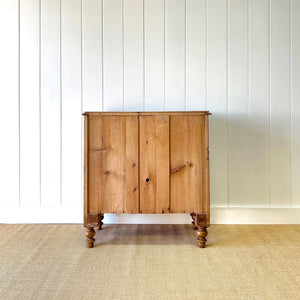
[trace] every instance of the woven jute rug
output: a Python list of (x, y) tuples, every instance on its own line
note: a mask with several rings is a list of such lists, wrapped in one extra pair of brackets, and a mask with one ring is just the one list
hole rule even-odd
[(209, 229), (207, 248), (201, 249), (196, 246), (196, 234), (190, 225), (104, 225), (103, 230), (96, 233), (96, 245), (92, 250), (85, 247), (84, 229), (82, 225), (0, 225), (0, 299), (212, 299), (300, 299), (300, 226), (294, 225), (258, 225), (212, 225)]

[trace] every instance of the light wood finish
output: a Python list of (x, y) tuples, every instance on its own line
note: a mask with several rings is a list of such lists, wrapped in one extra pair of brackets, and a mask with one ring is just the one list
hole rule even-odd
[(161, 111), (153, 112), (86, 112), (82, 114), (83, 116), (87, 115), (88, 116), (106, 116), (104, 115), (111, 116), (126, 116), (130, 115), (143, 116), (148, 116), (167, 115), (182, 115), (180, 116), (186, 115), (190, 115), (188, 116), (195, 115), (202, 115), (202, 116), (206, 115), (210, 115), (212, 114), (208, 111)]
[(125, 173), (124, 184), (124, 213), (138, 213), (139, 209), (139, 202), (138, 200), (139, 196), (138, 173), (139, 168), (138, 163), (138, 116), (126, 116), (125, 143), (125, 165), (124, 169)]
[(196, 116), (171, 116), (170, 127), (171, 136), (170, 141), (171, 179), (170, 189), (171, 197), (171, 212), (175, 213), (196, 212), (202, 212), (204, 209), (204, 195), (203, 162), (205, 156), (204, 137), (204, 118)]
[(88, 151), (89, 145), (88, 147), (89, 137), (88, 118), (87, 116), (84, 116), (84, 174), (83, 178), (84, 182), (83, 186), (84, 192), (84, 197), (83, 195), (84, 201), (84, 224), (87, 224), (86, 220), (87, 220), (88, 211), (89, 207), (89, 197), (88, 190), (89, 192), (88, 177), (89, 177), (88, 174), (89, 170), (88, 165), (88, 157), (89, 159)]
[[(92, 112), (83, 114), (85, 119), (84, 158), (84, 224), (88, 231), (88, 235), (92, 235), (92, 228), (101, 228), (103, 213), (191, 213), (194, 229), (200, 228), (201, 233), (209, 224), (209, 185), (208, 118), (209, 112), (127, 112), (123, 113), (113, 112)], [(200, 233), (199, 247), (205, 247), (205, 238)], [(87, 247), (91, 247), (92, 237), (87, 240)]]
[(134, 213), (138, 212), (138, 187), (137, 183), (138, 173), (138, 120), (136, 116), (123, 116), (119, 117), (115, 116), (90, 116), (89, 145), (89, 202), (89, 213), (103, 212), (120, 213)]
[(169, 212), (169, 115), (159, 115), (157, 116), (145, 116), (140, 119), (140, 155), (139, 159), (140, 163), (140, 213), (165, 213)]

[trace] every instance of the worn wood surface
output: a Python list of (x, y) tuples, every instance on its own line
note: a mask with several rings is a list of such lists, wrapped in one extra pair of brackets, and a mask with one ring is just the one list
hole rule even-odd
[(209, 196), (208, 147), (208, 112), (182, 112), (168, 113), (164, 112), (152, 113), (99, 113), (85, 113), (85, 169), (84, 182), (85, 214), (94, 213), (207, 213), (207, 220), (209, 225)]
[(158, 116), (144, 116), (140, 117), (140, 154), (139, 158), (140, 166), (140, 213), (164, 213), (169, 211), (169, 116), (165, 115), (160, 115)]
[(182, 115), (180, 116), (186, 115), (190, 116), (195, 115), (210, 115), (212, 114), (208, 111), (169, 111), (141, 112), (117, 112), (119, 111), (111, 112), (97, 112), (91, 111), (93, 112), (85, 112), (81, 115), (97, 116), (95, 115), (106, 116), (104, 115), (111, 116), (125, 116), (130, 115), (147, 116), (168, 115)]
[(136, 116), (102, 116), (94, 115), (89, 117), (90, 121), (89, 132), (89, 179), (88, 183), (89, 191), (89, 207), (88, 211), (91, 213), (101, 212), (110, 213), (138, 213), (138, 120)]
[(139, 195), (138, 172), (139, 167), (138, 164), (138, 116), (126, 116), (125, 121), (125, 153), (124, 170), (125, 174), (124, 183), (124, 213), (138, 213), (139, 209)]
[(83, 177), (84, 176), (83, 180), (84, 180), (84, 205), (84, 224), (86, 224), (86, 222), (88, 211), (89, 202), (88, 195), (89, 190), (88, 179), (88, 171), (89, 173), (88, 166), (88, 151), (89, 147), (88, 145), (89, 139), (88, 141), (89, 134), (88, 119), (90, 119), (86, 116), (84, 116), (84, 173)]
[(204, 200), (204, 192), (205, 188), (203, 178), (203, 172), (205, 152), (204, 141), (204, 118), (200, 116), (183, 116), (178, 115), (170, 117), (170, 130), (171, 134), (170, 141), (170, 161), (171, 165), (170, 186), (171, 212), (175, 213), (194, 212), (201, 212), (205, 209)]
[(101, 163), (103, 152), (98, 150), (102, 148), (102, 117), (90, 116), (88, 119), (88, 181), (88, 213), (95, 213), (99, 212), (99, 205), (101, 194), (102, 183), (101, 168)]
[(207, 216), (206, 221), (208, 227), (210, 223), (210, 185), (209, 164), (209, 118), (207, 114), (205, 117), (204, 115), (205, 122), (204, 127), (205, 125), (204, 134), (204, 152), (202, 157), (204, 161), (203, 168), (202, 166), (203, 178), (203, 192), (204, 196), (203, 203), (203, 208), (202, 212), (206, 212)]

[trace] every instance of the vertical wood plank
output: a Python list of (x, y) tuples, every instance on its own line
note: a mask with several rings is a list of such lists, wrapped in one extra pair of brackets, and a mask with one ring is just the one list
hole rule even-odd
[(88, 163), (88, 196), (88, 207), (88, 213), (96, 213), (100, 212), (100, 208), (102, 184), (102, 163), (104, 152), (99, 150), (103, 149), (102, 131), (102, 116), (88, 116), (88, 124), (86, 121), (86, 125), (85, 130), (88, 126)]
[(249, 144), (248, 158), (249, 178), (249, 191), (248, 206), (267, 207), (270, 203), (270, 153), (269, 140), (270, 142), (269, 129), (270, 120), (269, 113), (270, 109), (269, 76), (269, 0), (253, 0), (249, 2)]
[(123, 100), (123, 26), (123, 4), (122, 0), (103, 0), (104, 19), (103, 20), (103, 55), (104, 59), (103, 64), (103, 102), (103, 107), (104, 111), (122, 111), (124, 105)]
[(142, 116), (139, 118), (140, 130), (140, 151), (139, 155), (140, 171), (140, 213), (155, 213), (156, 205), (155, 196), (156, 198), (156, 163), (154, 163), (156, 160), (156, 116)]
[(143, 110), (143, 96), (144, 90), (143, 88), (144, 84), (143, 80), (144, 76), (143, 74), (144, 70), (143, 63), (143, 13), (143, 1), (137, 0), (124, 0), (124, 74), (124, 111), (139, 111)]
[(0, 140), (3, 141), (3, 145), (11, 145), (10, 147), (6, 146), (1, 146), (0, 165), (0, 187), (1, 193), (0, 202), (0, 206), (18, 206), (19, 202), (19, 107), (18, 64), (19, 60), (18, 51), (19, 45), (18, 40), (19, 32), (18, 27), (19, 18), (18, 20), (19, 9), (17, 0), (4, 0), (0, 2), (0, 34), (1, 38), (0, 73), (0, 77), (1, 87), (0, 92), (2, 115), (0, 119)]
[(139, 207), (139, 193), (138, 170), (139, 169), (138, 162), (138, 116), (126, 116), (125, 121), (125, 140), (126, 146), (124, 157), (125, 162), (125, 166), (124, 173), (125, 171), (124, 186), (124, 213), (138, 213)]
[(272, 0), (271, 5), (271, 67), (271, 114), (270, 143), (271, 197), (271, 206), (289, 207), (291, 204), (291, 168), (290, 164), (291, 160), (290, 134), (291, 124), (291, 107), (290, 102), (291, 98), (290, 85), (290, 23), (290, 2), (282, 0)]
[(145, 98), (145, 111), (164, 111), (164, 35), (164, 0), (144, 0), (144, 12), (145, 16), (144, 23), (145, 27), (144, 31), (145, 47), (144, 51), (145, 57)]
[(228, 203), (228, 176), (227, 125), (227, 47), (227, 8), (226, 1), (220, 0), (208, 0), (208, 9), (207, 20), (208, 24), (207, 33), (207, 83), (208, 108), (213, 114), (210, 121), (211, 128), (210, 133), (210, 154), (211, 162), (210, 166), (211, 170), (211, 180), (213, 184), (211, 188), (211, 202), (212, 206), (226, 206)]
[(81, 205), (81, 0), (63, 0), (62, 3), (62, 67), (62, 205), (75, 207)]
[(41, 2), (41, 206), (60, 206), (60, 185), (61, 181), (60, 170), (60, 130), (61, 126), (60, 117), (60, 57), (60, 0), (46, 0)]
[(39, 0), (32, 0), (28, 1), (20, 1), (20, 204), (23, 206), (40, 206), (40, 95), (39, 70), (40, 49), (39, 30), (40, 26), (39, 11)]
[(206, 110), (206, 28), (206, 13), (207, 9), (206, 4), (207, 0), (187, 0), (186, 3), (187, 16), (186, 25), (186, 86), (186, 100), (187, 110)]
[(291, 9), (292, 15), (291, 14), (292, 20), (292, 42), (291, 40), (292, 46), (292, 92), (292, 137), (291, 135), (292, 143), (292, 158), (291, 162), (292, 172), (292, 204), (295, 208), (300, 206), (300, 184), (299, 186), (300, 178), (300, 83), (299, 85), (300, 79), (300, 0), (293, 0)]
[(84, 219), (84, 224), (86, 224), (87, 217), (89, 208), (89, 161), (89, 122), (88, 116), (84, 116), (84, 151), (83, 156), (84, 154), (83, 170), (84, 174), (83, 175), (83, 195), (84, 201), (83, 205), (84, 211), (83, 215)]
[(171, 136), (170, 141), (170, 148), (171, 180), (170, 194), (171, 204), (171, 212), (178, 213), (204, 212), (205, 205), (204, 200), (205, 192), (203, 185), (203, 168), (205, 159), (204, 154), (205, 141), (204, 140), (204, 132), (205, 128), (204, 117), (194, 116), (171, 116), (170, 125), (170, 132)]
[(209, 161), (209, 117), (207, 114), (204, 118), (204, 123), (205, 121), (204, 128), (204, 137), (203, 162), (203, 172), (204, 188), (203, 186), (204, 201), (205, 205), (203, 205), (203, 211), (208, 213), (207, 214), (207, 223), (209, 226), (210, 222), (210, 182)]
[(170, 208), (169, 207), (169, 181), (170, 177), (169, 154), (169, 115), (156, 115), (156, 131), (155, 154), (156, 158), (155, 161), (156, 177), (155, 208), (155, 213), (168, 213)]
[(125, 159), (126, 150), (125, 131), (125, 117), (113, 116), (103, 116), (102, 129), (103, 148), (104, 148), (102, 160), (100, 162), (102, 167), (101, 170), (101, 193), (100, 210), (101, 212), (122, 213), (124, 212), (124, 203), (123, 192), (125, 189), (124, 183), (126, 162)]
[(186, 37), (185, 18), (186, 13), (185, 0), (165, 0), (165, 109), (170, 111), (177, 110), (186, 110), (185, 91), (186, 88), (185, 83), (186, 78), (185, 67), (186, 69), (185, 61), (186, 63), (185, 41)]
[(248, 104), (249, 102), (248, 95), (248, 11), (247, 0), (229, 0), (228, 13), (229, 20), (228, 21), (228, 146), (228, 157), (229, 205), (236, 206), (248, 206), (248, 147), (249, 149), (248, 140), (248, 112)]
[(83, 104), (82, 102), (83, 111), (102, 111), (102, 8), (103, 0), (84, 0), (82, 6), (82, 57), (82, 84)]

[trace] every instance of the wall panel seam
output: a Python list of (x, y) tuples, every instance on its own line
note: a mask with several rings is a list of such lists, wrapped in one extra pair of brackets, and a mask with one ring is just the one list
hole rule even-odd
[(291, 199), (291, 207), (293, 207), (293, 183), (294, 185), (293, 176), (293, 171), (294, 167), (293, 162), (293, 108), (293, 78), (293, 63), (292, 65), (293, 59), (293, 11), (292, 13), (293, 0), (290, 0), (290, 179)]
[(205, 108), (207, 111), (208, 103), (208, 0), (206, 0), (206, 26), (205, 35), (206, 33), (205, 40), (206, 45), (205, 48), (205, 72), (206, 76), (205, 87)]
[(269, 38), (269, 82), (269, 206), (271, 207), (272, 202), (271, 185), (271, 128), (272, 124), (271, 115), (271, 99), (272, 95), (271, 90), (271, 79), (272, 81), (271, 74), (271, 1), (273, 0), (268, 0), (268, 8), (269, 28), (268, 32)]
[(60, 47), (59, 51), (60, 61), (60, 71), (59, 69), (60, 75), (60, 81), (59, 85), (60, 93), (60, 100), (59, 98), (60, 106), (60, 165), (60, 189), (59, 187), (60, 195), (60, 202), (59, 200), (60, 205), (58, 206), (62, 206), (62, 0), (60, 0), (60, 34), (59, 41)]
[(103, 35), (104, 31), (104, 0), (102, 0), (102, 19), (101, 38), (101, 52), (102, 50), (101, 57), (102, 64), (101, 69), (102, 67), (101, 71), (102, 79), (101, 77), (102, 88), (102, 92), (101, 90), (102, 96), (102, 100), (101, 107), (103, 112), (104, 108), (104, 49), (103, 45), (104, 37)]
[(230, 184), (229, 177), (229, 144), (228, 139), (229, 141), (229, 97), (228, 93), (229, 87), (229, 81), (228, 83), (229, 77), (229, 0), (226, 0), (226, 110), (227, 110), (226, 114), (226, 118), (227, 118), (226, 122), (227, 146), (227, 196), (227, 206), (231, 205), (230, 204), (230, 192), (229, 194), (230, 187), (229, 182)]
[(185, 51), (184, 58), (184, 91), (185, 109), (186, 111), (187, 109), (187, 0), (185, 0), (185, 13), (185, 29), (184, 46)]
[(168, 0), (164, 0), (164, 111), (165, 111), (166, 99), (165, 95), (166, 89), (166, 71), (165, 73), (166, 69), (166, 8), (165, 10), (166, 6), (166, 3), (165, 2)]
[(145, 111), (145, 0), (143, 0), (143, 111)]
[(40, 0), (39, 1), (39, 205), (40, 207), (42, 203), (41, 202), (42, 197), (41, 192), (41, 120), (42, 122), (41, 117), (41, 25), (42, 27), (41, 20), (42, 16), (41, 11), (41, 5), (42, 1)]
[(124, 2), (126, 0), (122, 0), (122, 53), (123, 55), (122, 60), (122, 64), (123, 86), (122, 88), (123, 92), (123, 111), (125, 111), (125, 35), (125, 19)]
[(18, 157), (19, 162), (18, 169), (19, 174), (18, 179), (18, 186), (19, 190), (18, 201), (18, 206), (21, 207), (20, 191), (21, 185), (20, 186), (21, 178), (21, 172), (20, 165), (21, 155), (20, 148), (21, 150), (20, 144), (21, 146), (20, 139), (20, 135), (21, 131), (20, 124), (20, 96), (21, 98), (20, 89), (20, 66), (21, 58), (20, 35), (20, 1), (22, 0), (18, 0), (18, 144), (19, 142), (18, 148), (19, 146)]

